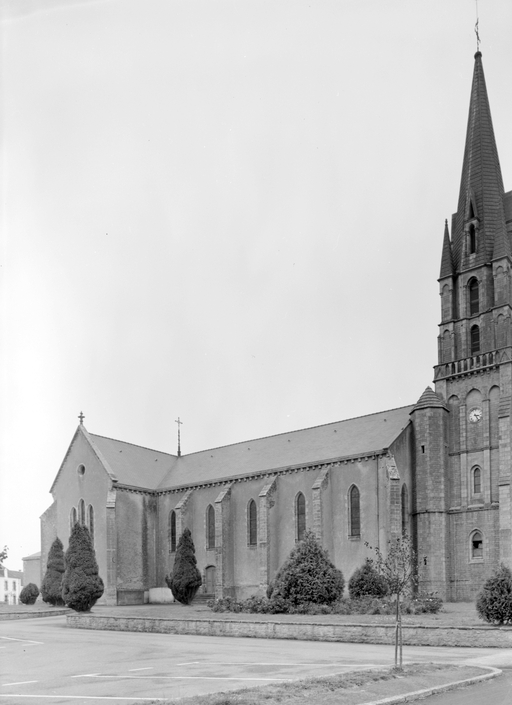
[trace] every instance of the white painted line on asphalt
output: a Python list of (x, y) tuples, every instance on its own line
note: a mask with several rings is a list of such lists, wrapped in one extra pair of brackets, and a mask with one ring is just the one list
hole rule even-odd
[(0, 639), (2, 639), (24, 643), (28, 645), (43, 645), (44, 643), (45, 642), (33, 641), (35, 640), (21, 639), (3, 636), (0, 636)]
[(129, 672), (140, 671), (148, 670), (152, 670), (155, 668), (153, 667), (146, 667), (142, 668), (129, 669), (128, 668)]
[(69, 676), (72, 678), (94, 677), (96, 677), (100, 676), (100, 673), (94, 673), (90, 674), (84, 674)]
[[(157, 679), (174, 680), (214, 680), (259, 681), (285, 681), (287, 682), (294, 679), (286, 678), (267, 678), (245, 677), (223, 677), (219, 676), (215, 677), (211, 676), (165, 676), (153, 675), (129, 676), (121, 674), (112, 674), (108, 675), (100, 674), (91, 674), (88, 676), (92, 678), (113, 679), (125, 680), (128, 679), (140, 679), (153, 680)], [(88, 677), (86, 676), (72, 676), (73, 678), (80, 677)]]
[(2, 684), (2, 687), (10, 686), (27, 684), (32, 683), (36, 683), (39, 681), (35, 680), (29, 680), (31, 681), (18, 682), (8, 683)]
[(58, 695), (43, 695), (37, 694), (33, 695), (19, 694), (4, 694), (0, 693), (0, 697), (19, 698), (46, 699), (61, 700), (64, 698), (67, 700), (80, 700), (113, 701), (134, 701), (141, 702), (145, 701), (152, 702), (168, 702), (168, 698), (162, 698), (152, 697), (148, 698), (142, 697), (103, 696), (66, 695), (64, 694)]

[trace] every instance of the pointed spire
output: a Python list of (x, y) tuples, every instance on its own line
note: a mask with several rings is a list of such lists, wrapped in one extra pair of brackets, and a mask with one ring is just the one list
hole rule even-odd
[(465, 147), (457, 212), (454, 219), (454, 228), (452, 232), (453, 254), (457, 268), (462, 265), (463, 244), (465, 235), (465, 227), (471, 218), (476, 218), (478, 241), (476, 252), (476, 260), (471, 264), (480, 264), (490, 261), (495, 250), (507, 250), (505, 244), (507, 240), (503, 201), (504, 192), (503, 183), (493, 128), (482, 62), (482, 52), (476, 51)]
[(435, 393), (429, 385), (425, 390), (416, 404), (412, 410), (411, 413), (420, 409), (431, 408), (446, 408), (444, 403), (440, 396)]
[(447, 220), (445, 220), (445, 224), (444, 233), (442, 255), (440, 274), (440, 279), (454, 275), (454, 270), (452, 250)]

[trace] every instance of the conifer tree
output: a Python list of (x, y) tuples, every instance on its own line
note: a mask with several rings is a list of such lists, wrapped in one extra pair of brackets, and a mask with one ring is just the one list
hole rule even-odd
[(35, 604), (36, 600), (39, 595), (39, 590), (36, 584), (32, 583), (28, 583), (22, 590), (19, 597), (19, 601), (23, 604), (30, 605)]
[(275, 579), (267, 592), (268, 597), (275, 599), (279, 597), (294, 606), (310, 603), (319, 604), (332, 604), (342, 597), (345, 583), (342, 572), (336, 568), (311, 531), (306, 531), (303, 538), (291, 552), (289, 556), (278, 572)]
[(195, 549), (190, 530), (186, 527), (179, 540), (176, 553), (173, 572), (170, 576), (166, 576), (166, 581), (175, 599), (185, 605), (190, 604), (202, 583), (201, 575), (197, 567), (197, 561), (195, 555)]
[(98, 567), (89, 530), (78, 522), (74, 526), (70, 537), (68, 549), (65, 554), (65, 570), (62, 582), (62, 599), (67, 606), (79, 612), (88, 612), (104, 592), (104, 584), (98, 573)]
[(61, 606), (65, 604), (62, 598), (62, 580), (65, 568), (63, 545), (58, 536), (52, 544), (49, 553), (47, 563), (47, 569), (41, 587), (41, 592), (43, 601), (54, 606)]
[(479, 616), (486, 621), (496, 625), (512, 624), (512, 571), (507, 567), (502, 562), (489, 579), (484, 584), (477, 598), (476, 607)]

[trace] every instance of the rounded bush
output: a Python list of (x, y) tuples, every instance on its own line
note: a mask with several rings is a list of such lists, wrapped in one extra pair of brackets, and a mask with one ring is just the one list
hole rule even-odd
[(195, 555), (195, 549), (190, 530), (187, 527), (183, 532), (179, 540), (177, 548), (173, 571), (171, 575), (165, 577), (166, 582), (176, 600), (186, 605), (191, 603), (202, 583), (201, 575), (197, 567), (197, 561)]
[(341, 571), (334, 566), (327, 554), (321, 547), (312, 532), (308, 531), (304, 534), (304, 539), (293, 549), (288, 558), (278, 572), (272, 586), (270, 599), (274, 601), (279, 597), (290, 605), (295, 606), (306, 603), (321, 604), (331, 604), (335, 602), (342, 596), (344, 588), (344, 579)]
[(39, 590), (36, 584), (32, 583), (29, 583), (25, 586), (24, 586), (20, 594), (19, 599), (20, 602), (27, 605), (31, 605), (35, 603), (39, 595)]
[(52, 545), (48, 554), (47, 569), (41, 587), (41, 592), (43, 601), (54, 606), (60, 606), (64, 605), (64, 601), (62, 597), (62, 580), (65, 569), (63, 544), (57, 536)]
[(386, 595), (388, 591), (388, 585), (386, 579), (378, 573), (372, 562), (367, 558), (365, 563), (353, 573), (348, 584), (349, 594), (352, 599), (355, 599), (367, 596), (378, 597), (382, 597)]
[(78, 612), (88, 612), (105, 591), (103, 581), (99, 575), (94, 549), (89, 531), (86, 527), (77, 522), (74, 526), (70, 537), (68, 549), (65, 555), (65, 570), (62, 581), (62, 599), (67, 606)]
[(487, 580), (477, 598), (476, 607), (479, 616), (484, 620), (490, 623), (498, 625), (507, 624), (512, 624), (512, 573), (510, 569), (503, 564), (501, 564), (491, 577)]

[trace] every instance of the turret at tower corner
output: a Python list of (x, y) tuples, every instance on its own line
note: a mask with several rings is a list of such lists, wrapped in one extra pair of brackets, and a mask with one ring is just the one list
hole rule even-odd
[(511, 447), (512, 343), (511, 331), (512, 191), (505, 194), (480, 52), (476, 53), (457, 211), (443, 229), (440, 272), (441, 316), (433, 389), (428, 386), (415, 404), (324, 425), (189, 454), (160, 452), (87, 432), (82, 416), (51, 489), (53, 503), (42, 516), (42, 566), (57, 535), (66, 548), (73, 524), (78, 521), (90, 527), (105, 591), (101, 601), (108, 604), (141, 603), (152, 599), (155, 588), (163, 588), (174, 562), (178, 540), (185, 527), (191, 530), (205, 594), (241, 598), (264, 593), (297, 540), (311, 529), (347, 579), (368, 557), (368, 544), (386, 550), (387, 542), (404, 534), (412, 536), (419, 556), (419, 588), (451, 601), (472, 599), (500, 562), (512, 567)]

